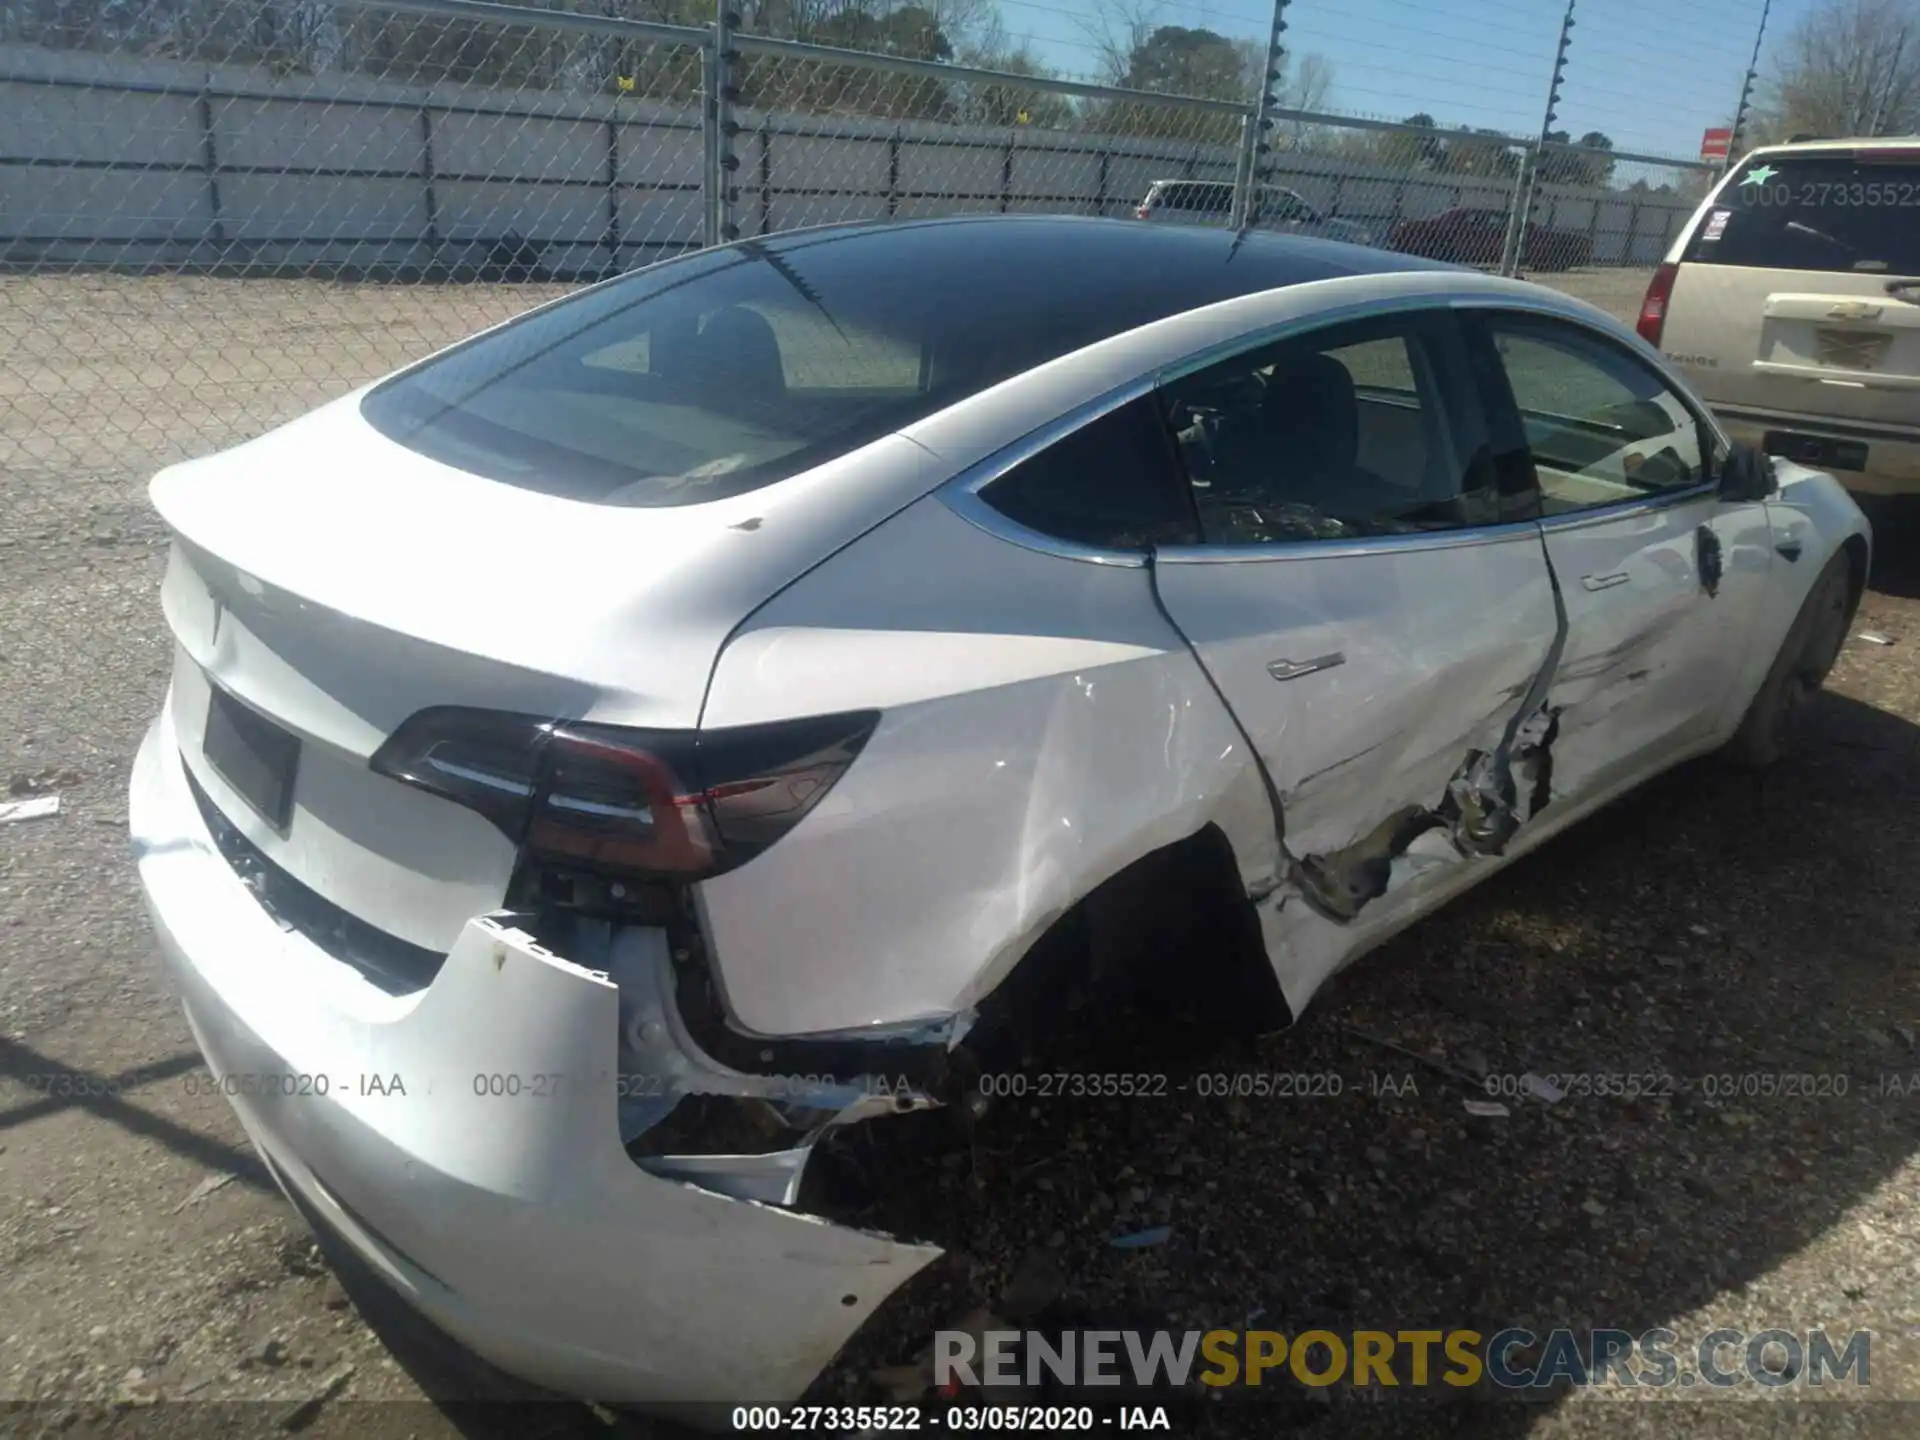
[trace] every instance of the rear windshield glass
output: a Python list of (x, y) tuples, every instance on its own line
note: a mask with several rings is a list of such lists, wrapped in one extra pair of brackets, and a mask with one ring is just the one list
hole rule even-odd
[(1236, 294), (1343, 272), (1345, 267), (1199, 229), (1038, 220), (936, 222), (823, 232), (705, 251), (604, 284), (476, 339), (387, 382), (366, 396), (361, 413), (384, 435), (453, 466), (513, 485), (582, 500), (632, 506), (673, 506), (743, 493), (822, 463), (1038, 364), (1150, 321)]
[(1920, 275), (1920, 149), (1881, 154), (1779, 155), (1752, 157), (1701, 220), (1683, 259), (1692, 262), (1746, 267)]

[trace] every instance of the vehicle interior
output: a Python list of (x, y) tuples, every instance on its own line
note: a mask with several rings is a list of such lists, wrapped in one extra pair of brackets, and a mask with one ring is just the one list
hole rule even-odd
[(1492, 516), (1475, 510), (1482, 497), (1463, 495), (1433, 368), (1420, 341), (1400, 335), (1323, 348), (1295, 341), (1243, 362), (1230, 362), (1168, 389), (1169, 417), (1199, 508), (1203, 532), (1215, 544), (1403, 533), (1483, 522)]
[(1566, 348), (1545, 332), (1501, 331), (1494, 342), (1518, 408), (1538, 478), (1542, 513), (1549, 516), (1589, 507), (1632, 500), (1691, 485), (1702, 476), (1700, 431), (1696, 419), (1649, 373), (1598, 347)]

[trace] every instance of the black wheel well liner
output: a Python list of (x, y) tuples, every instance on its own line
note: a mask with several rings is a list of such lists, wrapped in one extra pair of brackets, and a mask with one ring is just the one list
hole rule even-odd
[(1055, 1040), (1075, 1001), (1116, 1002), (1145, 999), (1183, 1009), (1226, 1030), (1255, 1034), (1282, 1028), (1294, 1021), (1266, 952), (1254, 900), (1248, 896), (1231, 842), (1218, 825), (1210, 823), (1184, 838), (1146, 853), (1094, 887), (1048, 927), (982, 1003), (964, 1046), (983, 1070), (1019, 1064)]
[(1842, 549), (1849, 559), (1849, 595), (1848, 614), (1849, 626), (1861, 600), (1867, 582), (1870, 550), (1867, 540), (1858, 534), (1849, 534), (1843, 542)]

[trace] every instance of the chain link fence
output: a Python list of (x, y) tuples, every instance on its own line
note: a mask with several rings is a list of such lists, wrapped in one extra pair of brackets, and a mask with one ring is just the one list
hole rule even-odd
[(1521, 273), (1652, 266), (1712, 176), (1709, 166), (1496, 132), (1338, 114), (1286, 89), (1285, 2), (1272, 6), (1272, 39), (1241, 41), (1244, 72), (1224, 87), (1132, 61), (1106, 84), (1060, 77), (1015, 48), (955, 65), (919, 27), (939, 21), (938, 5), (849, 0), (714, 9), (704, 0), (573, 0), (533, 7), (455, 0), (0, 0), (0, 382), (0, 544), (19, 557), (96, 532), (148, 528), (139, 482), (164, 463), (232, 444), (569, 287), (708, 244), (826, 223), (970, 212), (1050, 212), (1298, 230)]

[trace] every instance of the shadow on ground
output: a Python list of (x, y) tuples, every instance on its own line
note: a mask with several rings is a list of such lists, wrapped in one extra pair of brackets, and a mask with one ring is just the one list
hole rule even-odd
[[(1155, 1316), (1177, 1329), (1258, 1325), (1283, 1331), (1619, 1327), (1637, 1334), (1714, 1304), (1824, 1236), (1920, 1148), (1920, 1096), (1886, 1095), (1883, 1076), (1920, 1074), (1911, 1025), (1920, 1008), (1912, 964), (1920, 907), (1910, 861), (1920, 843), (1920, 728), (1830, 693), (1816, 699), (1803, 752), (1762, 781), (1706, 760), (1679, 769), (1575, 829), (1346, 972), (1291, 1033), (1196, 1060), (1149, 1024), (1068, 1064), (1173, 1075), (1165, 1097), (1113, 1101), (1029, 1096), (989, 1111), (964, 1152), (895, 1169), (910, 1177), (872, 1216), (887, 1228), (940, 1237), (965, 1255), (962, 1303), (988, 1303), (1051, 1269), (1065, 1314)], [(1541, 1421), (1544, 1407), (1477, 1390), (1401, 1391), (1384, 1405), (1344, 1386), (1310, 1396), (1299, 1386), (1199, 1407), (1203, 1434), (1521, 1434)], [(1201, 1077), (1225, 1072), (1338, 1077), (1339, 1094), (1287, 1099), (1200, 1096)], [(857, 1388), (860, 1366), (905, 1358), (946, 1315), (892, 1314), (892, 1335), (868, 1334), (835, 1379)], [(1689, 1403), (1649, 1433), (1757, 1433), (1754, 1407)], [(1477, 1119), (1463, 1105), (1528, 1073), (1557, 1077), (1568, 1096), (1552, 1106), (1508, 1095), (1509, 1116)], [(1839, 1287), (1767, 1322), (1852, 1329)], [(1110, 1237), (1166, 1224), (1172, 1238), (1143, 1250), (1112, 1249)], [(1865, 1420), (1909, 1434), (1909, 1406), (1878, 1405)], [(1599, 1095), (1605, 1076), (1647, 1093)]]

